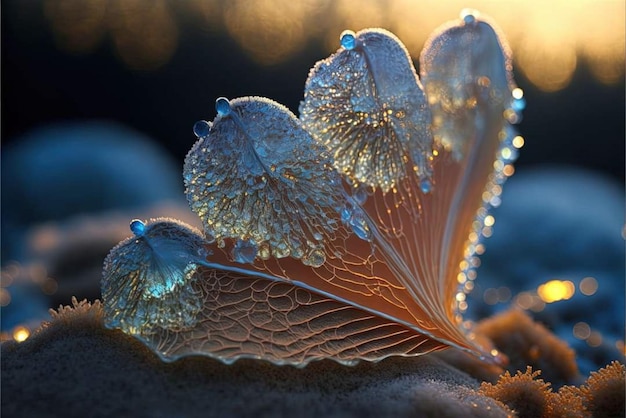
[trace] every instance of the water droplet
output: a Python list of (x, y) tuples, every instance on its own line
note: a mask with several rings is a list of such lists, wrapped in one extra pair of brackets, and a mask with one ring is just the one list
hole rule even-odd
[(145, 224), (141, 220), (135, 219), (131, 221), (130, 225), (130, 229), (136, 237), (140, 237), (144, 235), (146, 228)]
[(366, 188), (367, 187), (363, 185), (359, 185), (354, 192), (353, 196), (357, 202), (357, 203), (361, 205), (364, 204), (367, 198), (368, 194)]
[(227, 116), (231, 111), (230, 103), (228, 99), (224, 97), (221, 97), (216, 100), (216, 110), (219, 116)]
[(208, 136), (210, 132), (212, 124), (211, 123), (204, 120), (199, 120), (201, 121), (196, 122), (193, 127), (193, 131), (196, 137), (201, 138)]
[(260, 245), (258, 252), (258, 257), (263, 260), (267, 260), (271, 257), (269, 244), (265, 243), (264, 243)]
[(279, 259), (288, 257), (290, 254), (290, 250), (286, 245), (285, 243), (281, 243), (272, 249), (272, 254), (274, 257)]
[(349, 225), (354, 233), (360, 238), (367, 241), (371, 240), (371, 231), (365, 219), (362, 215), (358, 214), (354, 214), (350, 220)]
[(471, 24), (475, 22), (476, 20), (477, 15), (477, 11), (472, 9), (463, 9), (461, 12), (461, 18), (464, 20), (465, 24)]
[(356, 39), (355, 34), (353, 31), (349, 30), (344, 30), (340, 36), (340, 42), (343, 47), (348, 50), (352, 50), (355, 48), (356, 44)]
[(325, 252), (322, 249), (318, 248), (313, 250), (310, 254), (302, 259), (303, 264), (308, 265), (315, 268), (322, 266), (326, 260)]
[(432, 184), (430, 180), (428, 179), (422, 179), (420, 183), (420, 188), (423, 193), (426, 194), (430, 193), (432, 190)]
[(352, 211), (348, 208), (343, 208), (341, 211), (341, 219), (342, 223), (347, 224), (352, 216)]
[(235, 243), (232, 252), (232, 256), (235, 261), (241, 263), (252, 263), (254, 260), (258, 252), (258, 247), (254, 241), (250, 240), (244, 240), (238, 239)]

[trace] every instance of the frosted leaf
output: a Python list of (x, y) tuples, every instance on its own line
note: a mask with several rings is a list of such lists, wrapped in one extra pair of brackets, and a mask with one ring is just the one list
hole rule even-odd
[(430, 131), (431, 116), (415, 70), (406, 49), (395, 35), (381, 29), (366, 29), (355, 34), (349, 31), (344, 32), (341, 37), (342, 48), (329, 58), (317, 63), (310, 73), (306, 83), (304, 100), (300, 106), (300, 118), (306, 128), (330, 150), (334, 158), (337, 169), (355, 181), (388, 191), (406, 174), (407, 168), (421, 179), (430, 176), (430, 160), (432, 148), (432, 137)]
[[(291, 112), (282, 105), (264, 98), (250, 97), (229, 101), (222, 97), (216, 101), (217, 116), (213, 122), (210, 132), (195, 144), (185, 160), (184, 173), (187, 197), (193, 211), (201, 217), (206, 232), (217, 239), (234, 238), (253, 242), (275, 257), (281, 258), (289, 256), (300, 259), (322, 246), (325, 236), (331, 235), (338, 226), (328, 219), (344, 205), (340, 180), (323, 146), (314, 141)], [(258, 254), (250, 254), (249, 247), (244, 257), (238, 257), (240, 251), (236, 250), (234, 254), (241, 262), (252, 262)]]
[(206, 242), (199, 233), (188, 226), (173, 220), (161, 218), (145, 223), (139, 220), (132, 221), (130, 226), (134, 236), (123, 241), (111, 251), (105, 261), (103, 274), (102, 289), (107, 325), (113, 328), (120, 328), (127, 332), (149, 332), (155, 326), (176, 329), (190, 327), (195, 323), (195, 315), (201, 308), (202, 302), (189, 286), (194, 279), (197, 262), (204, 260)]
[(420, 56), (420, 71), (423, 84), (433, 116), (433, 133), (435, 142), (451, 152), (457, 160), (462, 159), (472, 145), (470, 141), (491, 121), (487, 120), (491, 113), (501, 119), (501, 114), (513, 104), (511, 92), (514, 88), (511, 69), (512, 65), (508, 47), (502, 44), (496, 32), (490, 24), (479, 17), (477, 12), (464, 10), (462, 14), (463, 22), (445, 26), (436, 31), (436, 35), (430, 38)]
[[(429, 138), (430, 122), (418, 119), (430, 115), (407, 54), (392, 34), (379, 30), (343, 33), (339, 52), (316, 66), (309, 78), (301, 116), (314, 135), (309, 135), (287, 109), (265, 98), (217, 99), (215, 121), (197, 126), (198, 141), (186, 157), (184, 175), (188, 200), (203, 221), (207, 238), (174, 222), (130, 223), (135, 237), (120, 243), (107, 258), (103, 288), (107, 325), (138, 337), (166, 361), (193, 354), (208, 355), (229, 364), (239, 358), (261, 358), (277, 364), (302, 364), (327, 357), (348, 365), (361, 359), (378, 360), (389, 355), (416, 355), (451, 346), (488, 358), (490, 350), (479, 346), (460, 326), (463, 296), (458, 284), (471, 279), (466, 267), (477, 264), (472, 256), (482, 232), (494, 220), (486, 221), (488, 207), (498, 203), (502, 183), (512, 171), (511, 164), (521, 143), (511, 124), (520, 120), (524, 105), (522, 92), (513, 83), (510, 56), (502, 38), (477, 13), (464, 13), (462, 18), (435, 31), (422, 56), (423, 83), (433, 115), (434, 141)], [(381, 109), (393, 111), (380, 124)], [(342, 181), (334, 166), (345, 175)]]

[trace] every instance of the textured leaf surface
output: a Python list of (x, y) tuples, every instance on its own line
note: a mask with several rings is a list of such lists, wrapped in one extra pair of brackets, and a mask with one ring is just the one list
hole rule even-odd
[(473, 277), (470, 271), (489, 205), (497, 204), (503, 181), (510, 175), (516, 151), (512, 144), (521, 103), (511, 96), (514, 89), (509, 52), (491, 25), (470, 13), (461, 20), (437, 29), (420, 57), (424, 93), (406, 50), (394, 35), (379, 29), (343, 34), (341, 50), (311, 70), (301, 109), (303, 124), (283, 106), (264, 98), (217, 99), (215, 121), (198, 123), (193, 129), (199, 139), (187, 156), (183, 173), (190, 207), (202, 218), (205, 236), (172, 220), (130, 224), (135, 236), (114, 248), (105, 263), (103, 290), (107, 326), (136, 335), (167, 361), (191, 354), (209, 355), (228, 363), (242, 357), (262, 358), (276, 363), (302, 365), (314, 359), (331, 358), (343, 363), (380, 359), (390, 355), (417, 355), (451, 345), (484, 356), (488, 355), (460, 326), (464, 293), (458, 289)]
[(239, 244), (249, 249), (253, 256), (241, 256), (244, 262), (252, 258), (259, 252), (262, 258), (291, 256), (318, 265), (323, 262), (322, 253), (318, 251), (324, 236), (332, 235), (339, 225), (329, 218), (329, 212), (338, 213), (343, 203), (340, 181), (324, 148), (313, 140), (290, 111), (280, 104), (267, 99), (251, 97), (228, 101), (220, 99), (217, 107), (223, 107), (214, 121), (208, 135), (197, 142), (187, 156), (184, 168), (184, 177), (190, 206), (202, 219), (207, 232), (219, 241), (225, 238), (239, 238), (248, 242)]
[[(406, 49), (394, 35), (382, 29), (367, 29), (354, 34), (354, 47), (350, 49), (343, 47), (328, 59), (318, 62), (309, 75), (305, 88), (305, 97), (300, 107), (300, 117), (305, 127), (327, 147), (333, 155), (338, 170), (358, 182), (387, 191), (396, 184), (408, 168), (424, 178), (430, 175), (429, 159), (432, 147), (432, 137), (430, 131), (430, 113), (416, 73)], [(353, 35), (344, 33), (344, 39)]]

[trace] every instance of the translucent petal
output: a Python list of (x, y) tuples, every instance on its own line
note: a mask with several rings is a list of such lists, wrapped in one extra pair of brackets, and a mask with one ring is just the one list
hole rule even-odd
[[(141, 340), (163, 359), (169, 361), (191, 354), (207, 355), (230, 363), (239, 358), (262, 358), (278, 364), (304, 365), (310, 361), (329, 357), (349, 365), (361, 359), (376, 360), (391, 355), (410, 355), (441, 349), (444, 345), (406, 324), (349, 303), (334, 295), (312, 289), (309, 284), (272, 275), (262, 271), (239, 267), (231, 261), (226, 251), (204, 240), (198, 232), (178, 221), (159, 219), (146, 224), (142, 234), (125, 240), (112, 250), (105, 263), (103, 285), (106, 327), (119, 328)], [(137, 230), (137, 221), (133, 221), (133, 230)]]
[(451, 151), (458, 161), (471, 150), (475, 140), (490, 122), (487, 118), (491, 116), (502, 122), (502, 113), (512, 105), (512, 91), (515, 87), (512, 80), (510, 52), (500, 39), (491, 24), (469, 12), (464, 14), (463, 22), (441, 27), (428, 41), (420, 57), (421, 76), (433, 116), (433, 132), (436, 143)]
[(289, 364), (303, 366), (313, 360), (331, 358), (343, 364), (353, 364), (359, 360), (379, 360), (390, 355), (411, 355), (428, 352), (443, 348), (442, 344), (406, 327), (336, 300), (287, 283), (274, 281), (246, 274), (237, 274), (215, 269), (201, 268), (193, 285), (194, 291), (206, 301), (198, 315), (197, 326), (191, 329), (176, 331), (159, 327), (152, 333), (140, 337), (164, 359), (170, 361), (187, 355), (202, 354), (230, 363), (240, 358), (256, 358), (268, 360), (276, 364)]
[[(200, 138), (185, 159), (184, 174), (187, 197), (192, 209), (202, 218), (205, 230), (219, 241), (225, 238), (236, 238), (253, 241), (255, 246), (266, 248), (272, 256), (280, 258), (290, 256), (301, 259), (320, 248), (323, 237), (332, 234), (338, 225), (328, 222), (329, 213), (336, 213), (345, 205), (340, 180), (325, 149), (308, 134), (294, 115), (282, 105), (264, 98), (248, 97), (229, 101), (223, 98), (218, 99), (216, 105), (218, 115), (213, 122), (210, 133)], [(237, 257), (243, 262), (250, 262), (257, 256), (249, 254), (245, 257)]]
[(113, 328), (119, 328), (130, 333), (141, 333), (157, 324), (162, 327), (176, 329), (182, 326), (189, 327), (195, 323), (197, 312), (202, 308), (202, 300), (188, 288), (189, 282), (194, 280), (197, 263), (203, 261), (206, 254), (206, 242), (198, 232), (178, 221), (162, 218), (145, 223), (135, 219), (131, 224), (131, 229), (136, 235), (123, 241), (112, 250), (105, 261), (102, 284), (102, 292), (107, 318), (107, 325)]
[(432, 195), (431, 209), (424, 208), (424, 212), (442, 212), (446, 214), (446, 229), (441, 236), (441, 252), (437, 259), (447, 294), (457, 292), (459, 265), (473, 265), (473, 252), (481, 235), (481, 230), (490, 205), (496, 203), (502, 190), (501, 185), (508, 175), (505, 167), (515, 159), (516, 153), (512, 141), (518, 135), (511, 124), (519, 122), (522, 114), (512, 108), (516, 101), (513, 92), (521, 98), (521, 90), (517, 88), (513, 80), (511, 52), (503, 37), (490, 21), (475, 11), (468, 10), (463, 12), (461, 20), (447, 24), (436, 30), (427, 42), (420, 57), (421, 77), (433, 116), (433, 135), (439, 155), (435, 162), (434, 186), (442, 191)]
[(311, 71), (306, 83), (304, 100), (300, 107), (300, 118), (307, 129), (330, 150), (334, 158), (337, 169), (354, 181), (387, 191), (405, 174), (407, 167), (424, 179), (430, 175), (429, 159), (431, 155), (432, 141), (430, 130), (431, 116), (415, 70), (406, 49), (395, 35), (381, 29), (366, 29), (355, 34), (346, 30), (342, 36), (342, 47), (328, 59), (318, 62)]
[(435, 31), (420, 58), (426, 101), (406, 51), (393, 35), (381, 30), (342, 33), (341, 50), (312, 69), (300, 112), (310, 135), (286, 108), (270, 100), (258, 98), (217, 99), (215, 121), (198, 125), (198, 140), (185, 160), (184, 177), (190, 206), (203, 220), (206, 237), (174, 221), (131, 222), (134, 237), (114, 247), (105, 264), (103, 291), (107, 325), (140, 338), (166, 361), (194, 353), (214, 357), (228, 363), (243, 357), (266, 359), (274, 363), (303, 365), (314, 359), (331, 358), (349, 365), (360, 359), (375, 360), (391, 355), (415, 355), (450, 346), (489, 356), (460, 326), (457, 306), (459, 283), (468, 277), (462, 271), (475, 263), (472, 257), (490, 204), (496, 204), (520, 142), (511, 124), (521, 120), (522, 94), (513, 84), (510, 56), (504, 41), (486, 20), (471, 12), (462, 18)]

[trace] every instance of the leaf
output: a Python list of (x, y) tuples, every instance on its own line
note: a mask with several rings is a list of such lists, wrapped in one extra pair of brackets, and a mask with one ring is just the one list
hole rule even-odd
[(341, 50), (311, 70), (301, 111), (302, 123), (285, 107), (265, 98), (217, 99), (217, 118), (211, 123), (201, 121), (193, 127), (198, 139), (185, 160), (184, 177), (189, 205), (203, 220), (204, 235), (173, 220), (130, 223), (135, 236), (115, 246), (104, 265), (103, 292), (106, 325), (138, 337), (167, 361), (191, 354), (208, 355), (228, 363), (244, 357), (265, 359), (274, 363), (303, 365), (312, 360), (330, 358), (349, 365), (361, 359), (376, 360), (392, 355), (416, 355), (452, 346), (483, 356), (490, 357), (460, 325), (464, 293), (458, 288), (468, 280), (481, 233), (489, 226), (484, 222), (489, 204), (495, 204), (515, 153), (511, 123), (519, 120), (519, 104), (514, 97), (509, 50), (487, 22), (471, 13), (462, 20), (443, 27), (432, 36), (420, 58), (424, 93), (405, 49), (393, 34), (379, 29), (343, 34)]
[[(229, 363), (241, 358), (262, 358), (278, 364), (292, 364), (303, 365), (312, 360), (330, 357), (347, 365), (360, 359), (377, 360), (392, 354), (410, 355), (443, 348), (442, 344), (404, 325), (355, 307), (333, 296), (314, 291), (305, 284), (238, 267), (229, 260), (227, 253), (218, 248), (205, 259), (205, 255), (211, 246), (193, 229), (177, 221), (166, 219), (157, 219), (141, 225), (144, 231), (124, 241), (112, 250), (105, 264), (103, 287), (105, 322), (109, 328), (119, 328), (143, 341), (163, 359), (168, 362), (189, 354), (203, 354)], [(166, 247), (170, 252), (164, 255), (159, 251)], [(165, 257), (171, 263), (163, 264)]]
[(218, 114), (207, 135), (199, 139), (187, 156), (184, 168), (186, 191), (191, 208), (201, 217), (206, 232), (219, 241), (225, 238), (238, 238), (242, 240), (236, 250), (242, 263), (252, 261), (257, 255), (262, 259), (292, 257), (314, 265), (322, 265), (324, 256), (320, 249), (324, 236), (332, 235), (339, 225), (328, 218), (345, 206), (339, 177), (332, 167), (332, 163), (325, 150), (305, 131), (292, 113), (282, 105), (264, 98), (250, 97), (229, 101), (223, 98), (217, 100)]
[(305, 86), (305, 97), (300, 107), (300, 117), (305, 127), (322, 143), (328, 147), (334, 158), (337, 169), (356, 182), (389, 191), (408, 170), (414, 171), (420, 178), (428, 178), (430, 174), (429, 160), (432, 148), (432, 137), (430, 131), (430, 114), (424, 94), (409, 55), (404, 46), (395, 35), (381, 29), (366, 29), (355, 34), (346, 30), (342, 35), (342, 47), (328, 59), (318, 62), (311, 71)]

